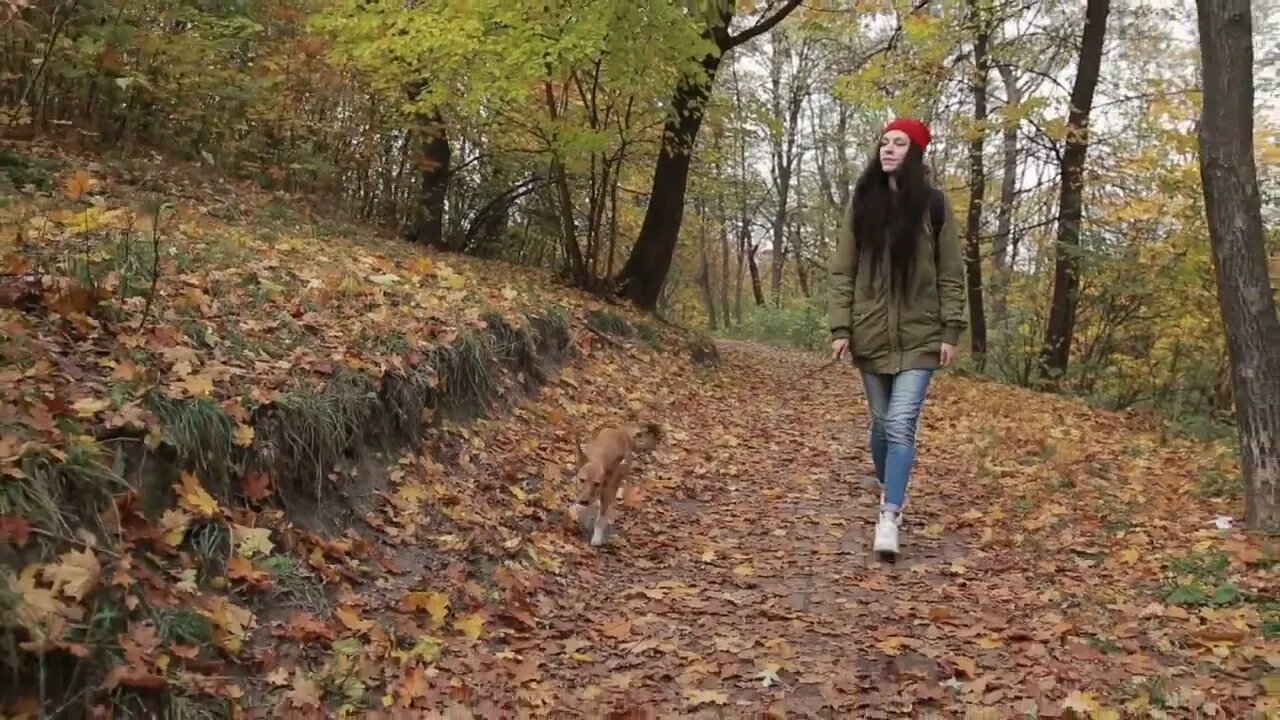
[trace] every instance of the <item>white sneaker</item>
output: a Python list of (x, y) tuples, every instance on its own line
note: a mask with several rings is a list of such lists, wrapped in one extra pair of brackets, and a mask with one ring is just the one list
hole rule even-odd
[(899, 544), (898, 539), (901, 514), (886, 510), (881, 512), (875, 530), (873, 549), (878, 554), (890, 556), (890, 559), (895, 559), (899, 550)]

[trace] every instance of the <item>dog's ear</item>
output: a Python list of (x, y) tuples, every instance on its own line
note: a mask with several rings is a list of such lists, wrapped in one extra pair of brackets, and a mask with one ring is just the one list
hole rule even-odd
[(585, 449), (584, 443), (580, 442), (576, 444), (577, 456), (577, 465), (584, 465), (587, 460), (584, 447)]

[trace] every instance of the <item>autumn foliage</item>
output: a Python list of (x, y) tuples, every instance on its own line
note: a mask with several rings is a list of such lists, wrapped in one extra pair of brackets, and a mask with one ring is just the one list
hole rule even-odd
[[(443, 710), (544, 715), (560, 710), (686, 713), (731, 710), (808, 714), (825, 709), (913, 714), (932, 707), (1088, 717), (1124, 708), (1190, 708), (1229, 714), (1270, 705), (1263, 664), (1276, 627), (1273, 547), (1214, 522), (1234, 513), (1235, 500), (1213, 498), (1233, 461), (1136, 419), (970, 380), (944, 378), (926, 419), (906, 557), (894, 568), (868, 558), (873, 493), (857, 481), (868, 465), (853, 372), (761, 346), (726, 344), (719, 367), (696, 366), (679, 335), (566, 292), (537, 272), (414, 250), (245, 186), (177, 174), (160, 213), (134, 210), (144, 198), (117, 177), (68, 170), (53, 192), (6, 216), (6, 227), (24, 240), (4, 257), (43, 278), (37, 310), (4, 309), (6, 404), (0, 537), (7, 557), (5, 634), (20, 654), (7, 673), (44, 673), (47, 685), (15, 684), (4, 702), (12, 715), (71, 700), (112, 717), (160, 708), (372, 712)], [(661, 418), (671, 439), (640, 465), (623, 508), (621, 532), (599, 553), (590, 549), (567, 515), (576, 442), (617, 418)], [(418, 404), (416, 443), (376, 414), (415, 376), (439, 394)], [(531, 344), (538, 357), (524, 363), (510, 332), (553, 333), (535, 319), (563, 314), (563, 344)], [(478, 369), (452, 370), (437, 348), (469, 346), (483, 355)], [(510, 408), (502, 421), (465, 422), (484, 408)]]
[[(1075, 62), (1081, 4), (1041, 1), (1024, 28), (1025, 3), (788, 3), (735, 3), (735, 34), (786, 7), (792, 15), (724, 56), (701, 110), (675, 252), (654, 317), (617, 302), (611, 284), (640, 233), (673, 94), (702, 65), (723, 16), (662, 2), (445, 2), (0, 0), (0, 259), (0, 716), (173, 717), (721, 717), (726, 716), (1243, 717), (1279, 714), (1280, 554), (1273, 537), (1241, 531), (1240, 466), (1223, 428), (1233, 402), (1197, 166), (1195, 54), (1166, 28), (1178, 11), (1117, 3), (1089, 141), (1074, 348), (1056, 394), (1033, 392), (1049, 309), (1056, 238), (1057, 159), (1071, 134), (1060, 76)], [(867, 482), (866, 415), (855, 371), (806, 351), (825, 348), (825, 264), (848, 192), (884, 118), (927, 114), (935, 129), (930, 161), (954, 208), (981, 206), (974, 225), (989, 321), (986, 353), (940, 376), (925, 408), (900, 563), (885, 566), (869, 557), (877, 489)], [(636, 466), (615, 537), (593, 550), (568, 516), (578, 443), (609, 423), (661, 422), (665, 441)], [(1272, 127), (1259, 120), (1260, 187), (1274, 194)], [(974, 113), (977, 40), (985, 45), (985, 113)]]

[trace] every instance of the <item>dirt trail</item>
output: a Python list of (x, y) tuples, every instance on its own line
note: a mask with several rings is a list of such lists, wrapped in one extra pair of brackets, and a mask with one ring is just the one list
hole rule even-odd
[[(842, 366), (810, 378), (794, 356), (751, 346), (725, 345), (727, 377), (685, 430), (688, 449), (677, 461), (704, 471), (687, 497), (663, 496), (660, 491), (626, 520), (621, 534), (595, 565), (573, 579), (553, 621), (572, 625), (577, 617), (629, 618), (630, 633), (606, 626), (591, 634), (596, 662), (558, 672), (555, 679), (566, 687), (601, 687), (605, 695), (682, 711), (702, 699), (747, 712), (774, 708), (813, 713), (823, 706), (863, 710), (887, 704), (911, 680), (939, 680), (939, 668), (925, 656), (899, 646), (894, 639), (913, 636), (914, 605), (927, 612), (949, 596), (980, 612), (981, 593), (952, 588), (953, 564), (967, 555), (964, 539), (931, 526), (945, 513), (948, 484), (932, 482), (938, 454), (925, 452), (921, 480), (912, 493), (902, 559), (892, 566), (873, 559), (870, 544), (878, 494), (858, 480), (871, 469), (864, 442), (867, 429), (862, 395), (854, 373)], [(843, 384), (847, 404), (833, 403), (823, 383)], [(680, 467), (658, 467), (658, 474), (678, 475)]]
[[(877, 561), (869, 551), (878, 495), (862, 481), (870, 471), (865, 405), (855, 371), (843, 365), (822, 369), (816, 356), (748, 344), (723, 343), (720, 369), (676, 381), (632, 358), (605, 353), (566, 373), (509, 420), (481, 425), (466, 461), (476, 482), (521, 483), (514, 508), (479, 510), (488, 529), (470, 533), (470, 542), (508, 548), (515, 563), (493, 572), (505, 602), (486, 606), (475, 569), (454, 554), (423, 555), (420, 542), (405, 545), (394, 564), (413, 570), (381, 588), (389, 603), (407, 591), (456, 583), (450, 613), (481, 607), (487, 622), (478, 640), (451, 638), (425, 679), (404, 675), (389, 682), (389, 697), (419, 697), (412, 707), (452, 707), (464, 717), (758, 717), (770, 711), (780, 717), (1062, 716), (1073, 708), (1197, 707), (1205, 714), (1253, 709), (1261, 694), (1265, 640), (1240, 634), (1238, 627), (1259, 624), (1256, 609), (1203, 610), (1198, 618), (1159, 601), (1160, 543), (1184, 547), (1205, 519), (1185, 509), (1186, 482), (1162, 470), (1146, 481), (1154, 503), (1118, 479), (1184, 459), (1195, 449), (1124, 454), (1097, 440), (1098, 453), (1067, 442), (1041, 446), (1018, 413), (1021, 392), (947, 377), (937, 382), (924, 409), (901, 557), (893, 566)], [(638, 468), (640, 496), (624, 507), (618, 533), (598, 552), (563, 525), (541, 477), (571, 464), (573, 441), (609, 419), (608, 408), (661, 410), (668, 440)], [(1111, 438), (1122, 422), (1064, 406), (1042, 409), (1054, 422)], [(982, 453), (997, 453), (1002, 435), (1020, 456), (981, 460)], [(1217, 657), (1217, 675), (1198, 678), (1191, 669)], [(1207, 636), (1240, 644), (1229, 652), (1195, 640)], [(986, 406), (1000, 392), (1004, 409)]]

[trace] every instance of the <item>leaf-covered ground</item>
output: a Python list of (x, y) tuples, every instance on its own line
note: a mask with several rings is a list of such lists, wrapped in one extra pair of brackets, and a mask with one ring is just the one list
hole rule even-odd
[[(931, 714), (1109, 717), (1239, 717), (1280, 708), (1276, 548), (1214, 521), (1238, 513), (1238, 499), (1219, 499), (1233, 465), (1209, 446), (1161, 436), (1135, 418), (1099, 413), (1069, 400), (943, 375), (927, 403), (901, 561), (885, 566), (868, 553), (877, 492), (867, 486), (866, 413), (854, 371), (808, 355), (748, 344), (722, 343), (719, 367), (697, 366), (674, 334), (560, 289), (541, 273), (431, 253), (307, 215), (281, 198), (169, 177), (163, 185), (177, 210), (162, 217), (157, 291), (147, 303), (153, 255), (126, 237), (151, 238), (136, 186), (92, 171), (4, 210), (7, 273), (41, 278), (36, 308), (0, 310), (4, 409), (0, 419), (0, 559), (13, 568), (0, 582), (8, 683), (5, 712), (22, 718), (67, 678), (90, 707), (115, 718), (163, 707), (172, 717), (372, 711), (411, 716), (740, 716), (769, 710), (779, 716), (916, 717)], [(324, 479), (214, 461), (284, 452), (270, 442), (291, 437), (312, 453), (322, 445), (267, 427), (263, 407), (312, 410), (319, 439), (355, 443), (382, 419), (360, 401), (390, 377), (417, 377), (522, 398), (523, 372), (436, 377), (432, 348), (463, 343), (500, 317), (516, 326), (551, 307), (563, 313), (575, 356), (546, 367), (541, 390), (486, 420), (420, 418), (429, 427), (418, 450), (384, 447), (333, 461)], [(652, 418), (666, 428), (664, 444), (639, 464), (616, 537), (593, 551), (566, 516), (575, 444), (608, 422)], [(130, 447), (190, 455), (152, 493)], [(285, 482), (325, 488), (300, 506)], [(620, 333), (622, 316), (643, 332)]]
[[(646, 465), (620, 533), (604, 551), (593, 553), (571, 531), (543, 526), (532, 535), (540, 558), (557, 557), (523, 603), (490, 606), (463, 599), (457, 609), (466, 623), (477, 607), (486, 620), (476, 641), (456, 640), (435, 665), (434, 681), (416, 685), (417, 670), (391, 670), (394, 698), (409, 684), (430, 698), (461, 681), (474, 692), (461, 700), (479, 714), (632, 711), (652, 715), (773, 712), (804, 717), (830, 710), (862, 716), (915, 716), (931, 708), (1008, 715), (1106, 717), (1123, 709), (1233, 717), (1274, 704), (1277, 645), (1263, 634), (1275, 631), (1275, 557), (1264, 558), (1258, 541), (1213, 527), (1215, 516), (1234, 510), (1199, 498), (1196, 478), (1214, 463), (1201, 446), (1175, 444), (1159, 449), (1150, 434), (1129, 423), (1062, 401), (966, 380), (942, 379), (924, 421), (920, 470), (910, 503), (905, 555), (895, 567), (875, 562), (868, 551), (877, 495), (858, 481), (867, 468), (864, 415), (854, 373), (842, 367), (814, 377), (815, 358), (751, 345), (724, 346), (725, 365), (713, 376), (671, 382), (669, 366), (639, 375), (625, 357), (601, 359), (553, 387), (517, 419), (480, 435), (492, 455), (479, 463), (476, 477), (510, 478), (507, 525), (544, 512), (529, 479), (570, 458), (567, 442), (606, 417), (605, 407), (639, 401), (662, 416), (672, 438)], [(403, 587), (447, 593), (435, 570)], [(450, 595), (451, 610), (468, 592), (461, 588)]]

